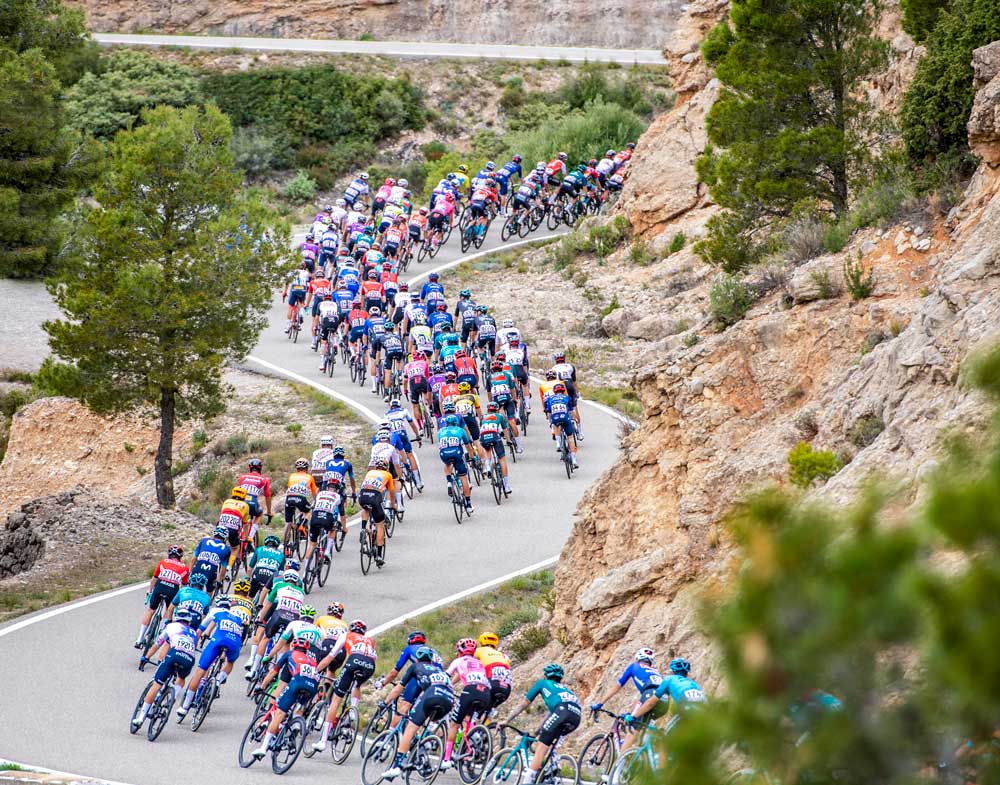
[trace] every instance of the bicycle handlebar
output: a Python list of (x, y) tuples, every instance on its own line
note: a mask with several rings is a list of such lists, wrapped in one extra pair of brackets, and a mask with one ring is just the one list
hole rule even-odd
[(599, 719), (599, 714), (605, 714), (617, 721), (624, 721), (624, 715), (620, 715), (601, 707), (600, 709), (591, 709), (591, 721), (596, 723)]

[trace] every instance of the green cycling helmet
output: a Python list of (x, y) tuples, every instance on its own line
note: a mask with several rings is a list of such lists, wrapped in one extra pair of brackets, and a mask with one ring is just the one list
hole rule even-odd
[(300, 610), (300, 617), (306, 619), (315, 619), (317, 612), (314, 606), (308, 605), (303, 605)]
[(264, 540), (263, 544), (267, 547), (276, 548), (281, 545), (281, 539), (275, 535), (268, 535)]
[(549, 663), (543, 667), (543, 674), (545, 678), (554, 681), (561, 681), (565, 674), (563, 666), (557, 663)]

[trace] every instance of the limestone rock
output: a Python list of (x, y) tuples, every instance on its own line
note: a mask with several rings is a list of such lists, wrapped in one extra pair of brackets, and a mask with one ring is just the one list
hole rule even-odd
[(1000, 40), (973, 51), (973, 68), (977, 90), (968, 122), (969, 142), (972, 149), (991, 168), (1000, 167)]

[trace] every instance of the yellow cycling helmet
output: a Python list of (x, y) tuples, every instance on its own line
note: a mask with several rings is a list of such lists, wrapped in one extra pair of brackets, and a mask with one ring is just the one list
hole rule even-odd
[(467, 393), (471, 392), (471, 385), (467, 382), (460, 382), (458, 388), (460, 393)]
[(239, 595), (244, 595), (249, 593), (251, 586), (250, 581), (244, 578), (235, 582), (233, 586), (233, 591)]
[(499, 638), (497, 634), (492, 632), (483, 632), (478, 639), (478, 644), (481, 646), (485, 646), (496, 647), (499, 643)]
[(464, 164), (460, 164), (457, 168), (458, 171), (463, 173), (463, 174), (468, 172), (468, 166)]
[(245, 488), (239, 486), (233, 488), (231, 492), (231, 498), (238, 500), (245, 501), (247, 497), (247, 492)]

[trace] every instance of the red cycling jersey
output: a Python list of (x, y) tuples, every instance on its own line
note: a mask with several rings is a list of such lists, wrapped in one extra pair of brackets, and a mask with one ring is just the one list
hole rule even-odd
[(269, 478), (257, 472), (250, 472), (239, 477), (237, 481), (237, 485), (244, 488), (248, 494), (257, 497), (262, 495), (266, 498), (271, 498), (271, 484)]
[(381, 283), (377, 281), (366, 280), (361, 286), (361, 293), (364, 298), (375, 297), (377, 296), (380, 300), (384, 295), (384, 289)]
[(348, 323), (353, 328), (358, 328), (362, 327), (368, 318), (369, 315), (367, 310), (355, 308), (348, 313)]
[(154, 570), (152, 577), (163, 583), (177, 587), (187, 583), (189, 575), (189, 570), (188, 566), (179, 560), (169, 558), (160, 561)]

